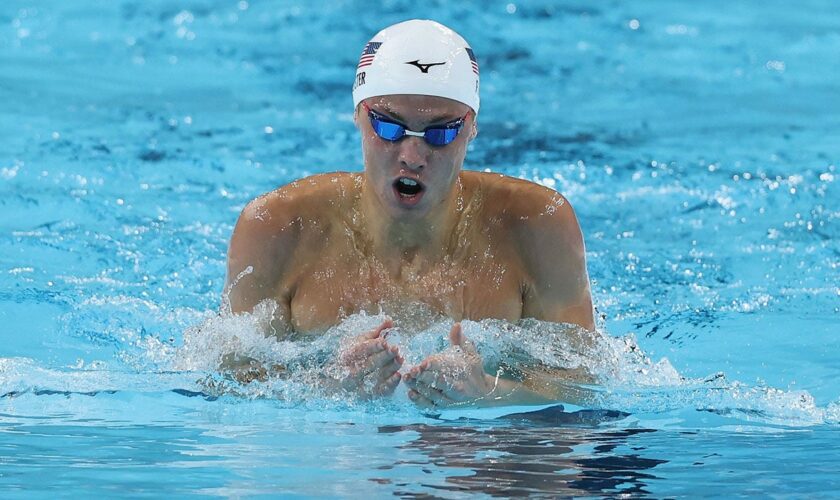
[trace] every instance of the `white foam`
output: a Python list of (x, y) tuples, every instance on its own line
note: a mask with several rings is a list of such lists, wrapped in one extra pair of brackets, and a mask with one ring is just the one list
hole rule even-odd
[[(390, 399), (369, 401), (321, 389), (322, 376), (340, 377), (341, 371), (334, 361), (349, 340), (382, 324), (385, 315), (354, 314), (322, 335), (279, 338), (264, 335), (277, 306), (266, 300), (250, 314), (205, 313), (201, 322), (186, 329), (181, 346), (149, 334), (125, 333), (127, 339), (118, 361), (82, 361), (71, 368), (51, 369), (25, 358), (0, 358), (0, 394), (25, 392), (35, 389), (76, 392), (119, 390), (150, 392), (161, 390), (184, 389), (249, 398), (271, 398), (288, 405), (318, 408), (384, 410), (409, 405), (402, 386)], [(651, 360), (632, 335), (616, 337), (586, 331), (576, 326), (529, 320), (514, 324), (498, 320), (462, 321), (464, 335), (474, 343), (489, 373), (501, 368), (506, 376), (515, 375), (521, 367), (542, 366), (570, 374), (558, 383), (578, 390), (584, 401), (559, 401), (637, 413), (660, 413), (691, 408), (741, 420), (796, 426), (840, 423), (840, 401), (819, 408), (810, 393), (730, 381), (721, 372), (699, 380), (683, 377), (667, 358)], [(402, 372), (429, 356), (449, 349), (450, 319), (438, 319), (416, 329), (398, 323), (385, 334), (389, 343), (397, 345), (406, 360)], [(252, 361), (261, 367), (283, 366), (283, 373), (242, 385), (223, 371), (231, 356)], [(175, 311), (171, 313), (181, 319), (186, 313)], [(574, 376), (581, 376), (581, 384), (575, 384)], [(186, 316), (198, 317), (197, 310)]]
[[(513, 324), (498, 320), (462, 321), (464, 335), (474, 342), (489, 371), (501, 366), (512, 368), (535, 365), (587, 374), (595, 380), (595, 384), (583, 382), (589, 405), (633, 412), (655, 413), (690, 408), (745, 420), (792, 425), (810, 425), (838, 422), (838, 403), (821, 409), (807, 391), (789, 391), (728, 381), (721, 372), (702, 379), (684, 378), (667, 358), (652, 360), (639, 345), (634, 336), (614, 337), (599, 333), (590, 333), (575, 326), (531, 320)], [(217, 371), (225, 354), (234, 353), (268, 364), (281, 364), (296, 372), (262, 382), (240, 386), (228, 380), (219, 386), (246, 397), (300, 398), (296, 403), (315, 397), (347, 405), (346, 396), (337, 397), (313, 388), (321, 374), (340, 375), (329, 361), (336, 358), (342, 346), (350, 339), (381, 324), (386, 316), (361, 314), (351, 316), (321, 336), (280, 340), (261, 335), (273, 312), (273, 305), (267, 302), (256, 309), (254, 314), (216, 315), (186, 332), (184, 345), (172, 353), (176, 361), (173, 369)], [(389, 343), (397, 345), (406, 361), (403, 371), (431, 355), (447, 349), (451, 320), (442, 319), (416, 332), (398, 325), (386, 333)]]

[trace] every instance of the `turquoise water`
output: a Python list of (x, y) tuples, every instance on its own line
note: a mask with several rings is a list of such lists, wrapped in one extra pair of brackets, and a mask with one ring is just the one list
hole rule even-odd
[[(817, 495), (840, 491), (840, 313), (837, 164), (840, 159), (840, 14), (830, 1), (682, 4), (672, 2), (436, 3), (387, 2), (373, 10), (369, 3), (168, 2), (122, 0), (99, 5), (71, 2), (4, 2), (0, 8), (0, 269), (0, 491), (3, 497), (64, 494), (248, 496), (265, 494), (442, 496), (543, 494), (592, 496)], [(587, 408), (510, 408), (450, 411), (433, 418), (414, 409), (400, 392), (390, 401), (366, 403), (308, 396), (304, 378), (238, 387), (223, 380), (211, 369), (220, 351), (233, 346), (270, 359), (299, 360), (327, 350), (338, 338), (378, 320), (355, 316), (316, 345), (261, 341), (252, 318), (218, 317), (228, 239), (240, 208), (257, 195), (306, 174), (361, 168), (360, 142), (352, 123), (350, 89), (360, 47), (381, 27), (412, 17), (434, 17), (468, 38), (482, 67), (482, 112), (466, 166), (527, 178), (560, 190), (576, 208), (584, 232), (600, 327), (609, 336), (590, 362), (605, 374), (597, 405)], [(537, 351), (550, 340), (550, 325), (468, 324), (465, 331), (489, 353), (503, 356), (510, 345), (492, 340), (499, 331)], [(400, 341), (414, 359), (437, 348), (444, 324)]]

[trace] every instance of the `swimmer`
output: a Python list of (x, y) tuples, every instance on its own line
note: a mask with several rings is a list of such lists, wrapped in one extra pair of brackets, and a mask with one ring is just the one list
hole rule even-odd
[(360, 132), (364, 163), (363, 173), (330, 173), (301, 179), (255, 199), (243, 209), (230, 242), (226, 291), (233, 313), (250, 312), (262, 301), (271, 300), (277, 304), (268, 335), (318, 335), (355, 312), (384, 313), (402, 325), (423, 316), (452, 318), (456, 322), (449, 333), (451, 348), (402, 371), (405, 360), (397, 347), (388, 343), (385, 333), (395, 324), (390, 320), (357, 337), (336, 359), (345, 374), (337, 383), (346, 391), (386, 397), (404, 383), (410, 399), (421, 407), (443, 407), (466, 403), (481, 405), (542, 403), (557, 399), (548, 384), (534, 384), (485, 373), (481, 358), (457, 322), (493, 318), (516, 322), (525, 318), (576, 325), (594, 331), (593, 309), (582, 234), (573, 209), (562, 195), (538, 184), (493, 173), (461, 170), (469, 143), (477, 137), (479, 104), (479, 67), (469, 44), (453, 30), (430, 20), (410, 20), (383, 29), (364, 47), (353, 86), (354, 122)]

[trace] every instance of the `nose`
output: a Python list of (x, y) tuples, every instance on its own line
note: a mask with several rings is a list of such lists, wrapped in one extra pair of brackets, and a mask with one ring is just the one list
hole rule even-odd
[(426, 155), (428, 151), (424, 138), (420, 137), (409, 136), (403, 138), (399, 144), (399, 160), (402, 166), (411, 170), (422, 170), (426, 164)]

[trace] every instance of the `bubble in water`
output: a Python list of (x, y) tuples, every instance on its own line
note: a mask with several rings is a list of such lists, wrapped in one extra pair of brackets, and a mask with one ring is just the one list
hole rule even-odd
[[(722, 372), (698, 380), (682, 376), (666, 357), (655, 361), (639, 346), (634, 336), (613, 337), (599, 332), (590, 332), (577, 326), (527, 319), (515, 324), (500, 320), (462, 321), (463, 335), (472, 342), (483, 361), (486, 373), (520, 381), (528, 387), (556, 394), (558, 401), (594, 408), (606, 408), (635, 413), (658, 413), (690, 409), (744, 420), (793, 425), (839, 423), (840, 401), (821, 409), (807, 391), (780, 390), (762, 384), (750, 385), (728, 380)], [(406, 388), (401, 385), (393, 396), (377, 401), (342, 391), (334, 382), (347, 375), (346, 369), (336, 362), (343, 346), (365, 332), (375, 328), (386, 319), (385, 315), (354, 314), (319, 336), (295, 334), (280, 338), (265, 335), (278, 306), (271, 301), (263, 301), (250, 314), (208, 313), (201, 323), (185, 330), (183, 346), (175, 346), (149, 334), (135, 343), (160, 370), (180, 376), (182, 386), (192, 384), (205, 393), (250, 398), (271, 398), (292, 406), (379, 409), (393, 405), (410, 405), (405, 395)], [(464, 356), (461, 350), (450, 346), (448, 335), (452, 321), (443, 317), (433, 321), (398, 323), (385, 335), (389, 344), (397, 346), (405, 360), (402, 373), (431, 355)], [(17, 368), (29, 374), (11, 378), (4, 375), (4, 389), (14, 390), (36, 368), (24, 364)], [(63, 378), (61, 387), (77, 386), (86, 389), (108, 385), (80, 379)], [(251, 378), (237, 379), (230, 370), (238, 363), (251, 372)], [(374, 380), (364, 380), (363, 391), (372, 392)], [(461, 374), (454, 370), (445, 377), (455, 380)], [(46, 380), (39, 373), (34, 380)]]

